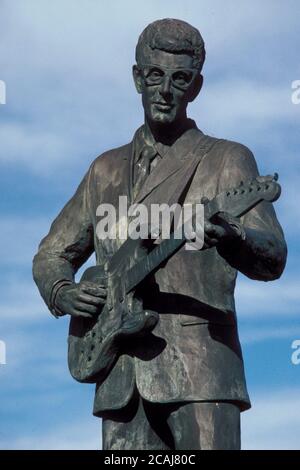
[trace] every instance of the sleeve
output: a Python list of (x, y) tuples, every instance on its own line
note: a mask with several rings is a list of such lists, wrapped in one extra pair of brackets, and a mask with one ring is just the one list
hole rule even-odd
[[(263, 201), (241, 218), (241, 222), (246, 234), (246, 238), (233, 247), (223, 246), (219, 247), (219, 252), (232, 266), (240, 271), (248, 277), (252, 279), (268, 281), (276, 279), (280, 277), (285, 266), (287, 254), (287, 248), (282, 229), (277, 219), (273, 205), (269, 202)], [(248, 181), (258, 176), (258, 169), (252, 152), (246, 147), (240, 144), (232, 142), (225, 152), (223, 169), (221, 173), (220, 182), (220, 191), (238, 186), (241, 181)]]
[(91, 215), (90, 202), (91, 193), (90, 190), (91, 182), (92, 164), (79, 186), (74, 195), (64, 207), (52, 224), (49, 233), (41, 242), (39, 246), (38, 251), (33, 260), (33, 276), (42, 297), (52, 313), (56, 316), (60, 316), (53, 304), (53, 295), (55, 295), (59, 287), (64, 284), (74, 282), (74, 276), (77, 271), (89, 257), (94, 250), (93, 224)]

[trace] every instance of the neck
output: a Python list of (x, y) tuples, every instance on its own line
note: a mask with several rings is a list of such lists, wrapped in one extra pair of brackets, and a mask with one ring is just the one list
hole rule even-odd
[(165, 124), (150, 122), (145, 116), (145, 126), (146, 132), (150, 132), (153, 136), (156, 142), (159, 142), (165, 145), (172, 145), (185, 131), (191, 127), (191, 122), (185, 115), (185, 118), (171, 124)]

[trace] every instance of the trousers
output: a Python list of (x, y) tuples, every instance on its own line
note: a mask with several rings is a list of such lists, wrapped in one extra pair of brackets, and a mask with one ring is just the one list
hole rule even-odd
[(240, 409), (236, 404), (228, 402), (192, 402), (170, 403), (163, 404), (159, 403), (150, 403), (136, 394), (130, 402), (124, 409), (108, 412), (103, 416), (102, 431), (102, 440), (103, 450), (239, 450), (241, 445), (240, 440)]

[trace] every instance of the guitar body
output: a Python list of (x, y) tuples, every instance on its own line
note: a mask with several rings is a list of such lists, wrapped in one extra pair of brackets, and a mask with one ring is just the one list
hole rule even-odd
[(107, 302), (98, 316), (94, 319), (89, 319), (82, 317), (71, 317), (69, 330), (68, 347), (68, 364), (71, 375), (79, 382), (88, 383), (102, 383), (116, 362), (122, 350), (122, 344), (125, 339), (144, 335), (155, 327), (158, 320), (158, 313), (150, 311), (143, 311), (142, 304), (132, 293), (125, 295), (123, 285), (121, 273), (113, 274), (107, 273), (101, 265), (86, 269), (80, 281), (88, 281), (107, 286), (108, 292)]

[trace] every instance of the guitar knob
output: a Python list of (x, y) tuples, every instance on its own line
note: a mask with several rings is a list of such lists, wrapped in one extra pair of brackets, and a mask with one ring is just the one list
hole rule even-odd
[(205, 196), (204, 195), (201, 199), (201, 204), (205, 205), (209, 203), (209, 198), (208, 198)]

